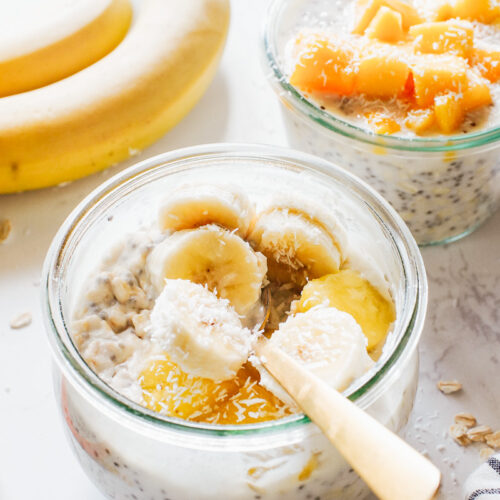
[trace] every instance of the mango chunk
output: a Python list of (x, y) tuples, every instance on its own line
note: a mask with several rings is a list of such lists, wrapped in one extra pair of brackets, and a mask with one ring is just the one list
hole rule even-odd
[(318, 91), (328, 93), (337, 93), (343, 95), (350, 95), (353, 91), (357, 68), (354, 62), (355, 54), (353, 47), (344, 39), (317, 35), (306, 40), (299, 54), (298, 61), (290, 78), (290, 83), (304, 91)]
[(305, 312), (315, 306), (325, 303), (329, 306), (351, 314), (360, 326), (368, 341), (367, 351), (372, 350), (385, 339), (391, 325), (395, 319), (394, 305), (385, 298), (381, 294), (374, 286), (357, 272), (349, 269), (345, 269), (334, 274), (330, 274), (311, 281), (303, 288), (300, 299), (294, 307), (294, 312)]
[(388, 135), (399, 132), (401, 129), (401, 127), (397, 120), (391, 117), (384, 113), (380, 112), (372, 112), (364, 114), (371, 129), (378, 134)]
[(392, 97), (397, 96), (404, 92), (406, 83), (410, 72), (409, 66), (402, 57), (402, 53), (393, 47), (382, 44), (376, 44), (360, 56), (359, 66), (355, 82), (355, 91), (359, 93), (364, 93), (370, 96), (377, 97)]
[(165, 355), (164, 359), (154, 360), (141, 374), (139, 380), (143, 393), (143, 397), (147, 407), (153, 410), (167, 415), (185, 419), (195, 419), (199, 416), (205, 415), (211, 412), (224, 401), (239, 391), (236, 381), (230, 380), (218, 383), (209, 379), (193, 376), (182, 371), (180, 367), (174, 363)]
[(436, 22), (445, 21), (452, 18), (454, 16), (453, 12), (453, 8), (450, 2), (446, 0), (442, 1), (438, 1), (434, 7), (433, 12), (431, 16), (432, 20)]
[(413, 76), (415, 88), (415, 96), (416, 102), (419, 107), (426, 108), (432, 106), (435, 97), (440, 94), (447, 92), (451, 92), (462, 93), (467, 87), (467, 64), (464, 59), (453, 55), (437, 54), (423, 54), (414, 58), (411, 64), (411, 69)]
[(474, 48), (472, 56), (472, 61), (474, 65), (484, 77), (493, 83), (497, 82), (500, 78), (500, 51), (495, 51), (478, 48)]
[(418, 134), (421, 134), (431, 129), (435, 123), (435, 116), (434, 109), (430, 108), (425, 109), (417, 109), (409, 111), (405, 120), (406, 127)]
[(455, 3), (453, 7), (453, 16), (463, 19), (474, 20), (486, 23), (492, 22), (498, 15), (498, 6), (495, 6), (491, 0), (455, 0)]
[(387, 7), (401, 14), (402, 16), (402, 26), (404, 30), (408, 30), (409, 27), (415, 24), (421, 23), (423, 21), (415, 9), (415, 8), (408, 4), (399, 0), (358, 0), (356, 6), (356, 10), (354, 28), (352, 32), (356, 34), (363, 34), (381, 7)]
[(434, 110), (437, 124), (440, 130), (445, 134), (449, 134), (457, 130), (463, 122), (465, 115), (465, 111), (463, 101), (463, 97), (454, 93), (448, 93), (444, 95), (436, 96), (435, 99)]
[(388, 43), (394, 43), (403, 40), (405, 36), (402, 25), (402, 17), (401, 13), (387, 7), (383, 6), (378, 11), (370, 23), (364, 34), (369, 38), (373, 38)]
[(469, 57), (473, 48), (473, 42), (474, 32), (473, 27), (451, 21), (424, 23), (410, 27), (409, 32), (414, 39), (414, 46), (416, 51), (422, 53), (435, 53), (454, 54), (465, 58)]
[(468, 85), (463, 94), (463, 104), (466, 111), (472, 110), (492, 104), (492, 99), (489, 85), (487, 80), (481, 76), (477, 70), (468, 70), (467, 76), (468, 78)]

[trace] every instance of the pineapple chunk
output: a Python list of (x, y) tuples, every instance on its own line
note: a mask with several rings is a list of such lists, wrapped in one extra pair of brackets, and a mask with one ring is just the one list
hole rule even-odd
[(397, 96), (404, 92), (407, 80), (410, 72), (408, 64), (401, 58), (402, 52), (389, 45), (381, 44), (375, 44), (360, 56), (359, 66), (355, 83), (355, 90), (359, 93), (364, 93), (370, 96), (377, 97), (392, 97)]
[(257, 370), (248, 363), (238, 372), (237, 380), (239, 387), (238, 392), (222, 403), (213, 414), (207, 416), (205, 421), (212, 423), (231, 425), (256, 423), (278, 419), (291, 414), (291, 409), (272, 393), (258, 383), (260, 376)]
[(436, 96), (445, 92), (455, 92), (462, 93), (467, 87), (467, 65), (464, 59), (453, 55), (437, 54), (423, 54), (415, 58), (411, 64), (415, 88), (415, 95), (416, 101), (419, 107), (427, 108), (431, 106)]
[(298, 60), (290, 79), (291, 84), (305, 91), (317, 91), (329, 93), (336, 93), (347, 96), (353, 92), (355, 77), (357, 68), (353, 61), (355, 53), (353, 47), (344, 39), (315, 35), (304, 41)]
[(468, 70), (467, 77), (468, 75), (468, 85), (463, 94), (463, 102), (465, 110), (468, 111), (492, 104), (492, 99), (490, 89), (487, 80), (481, 76), (477, 70), (471, 69), (473, 70)]
[(163, 359), (154, 360), (141, 374), (139, 378), (146, 407), (166, 415), (199, 422), (226, 424), (242, 424), (255, 423), (279, 418), (291, 414), (291, 409), (265, 388), (259, 385), (260, 375), (254, 367), (247, 363), (240, 369), (234, 379), (216, 383), (209, 379), (192, 376), (183, 371), (165, 355)]
[(478, 48), (474, 48), (472, 57), (472, 61), (475, 66), (483, 76), (493, 83), (497, 82), (500, 78), (500, 51), (494, 51)]
[(449, 53), (468, 58), (471, 53), (473, 46), (473, 40), (474, 32), (472, 27), (452, 21), (447, 21), (443, 22), (424, 23), (410, 27), (409, 34), (414, 38), (414, 45), (417, 52), (426, 53)]
[(346, 269), (334, 274), (330, 274), (311, 281), (303, 288), (300, 299), (294, 308), (294, 312), (305, 312), (315, 306), (326, 303), (330, 306), (351, 314), (360, 326), (368, 341), (368, 350), (372, 352), (385, 338), (391, 325), (395, 319), (395, 313), (393, 304), (382, 296), (376, 288), (356, 271)]
[(375, 132), (379, 134), (389, 135), (395, 133), (399, 132), (401, 128), (400, 124), (393, 118), (389, 116), (388, 117), (386, 113), (376, 112), (365, 113), (365, 116), (371, 129)]
[(453, 93), (446, 93), (448, 94), (437, 96), (435, 98), (434, 111), (439, 129), (445, 134), (449, 134), (457, 130), (463, 122), (465, 115), (463, 99), (460, 95)]
[(399, 0), (358, 0), (356, 7), (356, 12), (354, 28), (352, 32), (356, 34), (363, 34), (381, 7), (387, 7), (402, 14), (402, 25), (404, 30), (407, 30), (410, 26), (423, 22), (422, 18), (418, 15), (417, 11), (410, 5)]
[(444, 21), (450, 19), (454, 16), (453, 13), (453, 8), (451, 4), (448, 0), (438, 1), (433, 10), (432, 20), (437, 22)]
[(171, 416), (186, 419), (194, 419), (210, 413), (226, 400), (238, 392), (238, 386), (234, 379), (218, 383), (206, 378), (196, 377), (183, 372), (179, 366), (172, 362), (165, 354), (165, 358), (153, 361), (141, 374), (139, 381), (143, 391), (143, 397), (147, 407), (152, 410)]
[(499, 14), (497, 6), (494, 6), (492, 0), (455, 0), (455, 3), (453, 7), (453, 16), (463, 19), (474, 20), (486, 23), (492, 22)]
[(403, 40), (405, 36), (402, 27), (402, 17), (401, 13), (387, 7), (383, 6), (378, 11), (370, 23), (364, 34), (369, 38), (374, 38), (384, 42), (393, 43)]
[(425, 109), (416, 109), (409, 112), (406, 118), (405, 123), (406, 127), (418, 134), (421, 134), (431, 129), (435, 122), (435, 116), (434, 109), (430, 108)]

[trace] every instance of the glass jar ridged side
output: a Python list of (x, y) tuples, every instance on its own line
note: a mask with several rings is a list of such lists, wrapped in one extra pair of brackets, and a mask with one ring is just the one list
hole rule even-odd
[(390, 284), (397, 311), (397, 319), (381, 357), (372, 370), (352, 385), (345, 393), (359, 405), (396, 432), (402, 429), (412, 408), (418, 376), (417, 349), (427, 306), (427, 284), (421, 256), (409, 231), (391, 207), (366, 185), (341, 169), (323, 160), (298, 152), (262, 146), (228, 145), (208, 145), (164, 154), (146, 161), (121, 173), (96, 190), (79, 205), (62, 226), (51, 247), (45, 264), (43, 304), (47, 330), (55, 361), (55, 389), (65, 428), (82, 467), (98, 487), (110, 498), (199, 499), (249, 499), (364, 498), (369, 491), (314, 424), (301, 414), (266, 423), (238, 426), (200, 424), (162, 416), (133, 403), (102, 382), (83, 360), (74, 345), (68, 327), (76, 294), (90, 268), (124, 230), (131, 231), (154, 219), (157, 205), (167, 191), (187, 182), (207, 180), (235, 184), (256, 197), (285, 189), (319, 201), (334, 212), (342, 224), (349, 228), (361, 253), (369, 251), (371, 264), (378, 267)]
[(365, 180), (391, 203), (408, 225), (419, 244), (424, 245), (450, 242), (469, 234), (493, 214), (500, 203), (500, 127), (458, 136), (442, 137), (399, 137), (376, 134), (341, 119), (305, 97), (287, 82), (287, 44), (302, 27), (315, 28), (316, 19), (321, 19), (316, 27), (327, 26), (329, 17), (335, 16), (338, 9), (351, 0), (342, 0), (336, 3), (314, 0), (274, 0), (269, 9), (264, 33), (265, 65), (272, 86), (281, 100), (284, 120), (290, 144), (296, 148), (326, 158)]

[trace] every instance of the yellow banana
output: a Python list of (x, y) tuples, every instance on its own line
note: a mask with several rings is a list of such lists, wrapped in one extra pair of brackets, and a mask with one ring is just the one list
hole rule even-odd
[(128, 157), (131, 151), (144, 148), (162, 135), (179, 121), (194, 105), (202, 95), (214, 75), (224, 44), (229, 22), (229, 0), (143, 0), (127, 35), (116, 49), (92, 65), (69, 77), (42, 88), (0, 99), (0, 194), (44, 187), (76, 179), (112, 165)]

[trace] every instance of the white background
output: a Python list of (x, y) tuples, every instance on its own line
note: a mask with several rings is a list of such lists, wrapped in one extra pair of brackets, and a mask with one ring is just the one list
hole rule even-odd
[[(75, 205), (92, 189), (115, 172), (139, 160), (164, 151), (190, 145), (212, 142), (256, 142), (286, 145), (278, 102), (266, 81), (260, 62), (260, 32), (266, 5), (265, 0), (237, 0), (233, 2), (232, 21), (228, 42), (221, 66), (210, 88), (195, 109), (172, 131), (137, 157), (110, 170), (66, 186), (30, 193), (0, 197), (0, 217), (8, 217), (13, 222), (13, 231), (8, 241), (0, 247), (0, 500), (103, 500), (101, 496), (83, 473), (66, 442), (52, 392), (50, 353), (46, 342), (39, 306), (39, 283), (41, 266), (48, 246), (59, 225)], [(422, 359), (420, 385), (415, 410), (410, 423), (409, 440), (421, 450), (427, 452), (443, 472), (444, 481), (441, 498), (458, 500), (463, 479), (480, 462), (478, 448), (462, 449), (450, 440), (446, 432), (456, 412), (466, 410), (475, 413), (481, 422), (500, 429), (499, 359), (500, 321), (500, 211), (491, 220), (473, 235), (451, 246), (423, 250), (430, 281), (430, 307), (421, 350)], [(455, 378), (464, 383), (464, 392), (458, 395), (444, 396), (434, 388), (438, 380)], [(10, 330), (9, 323), (14, 316), (26, 311), (34, 315), (30, 327), (19, 330)]]

